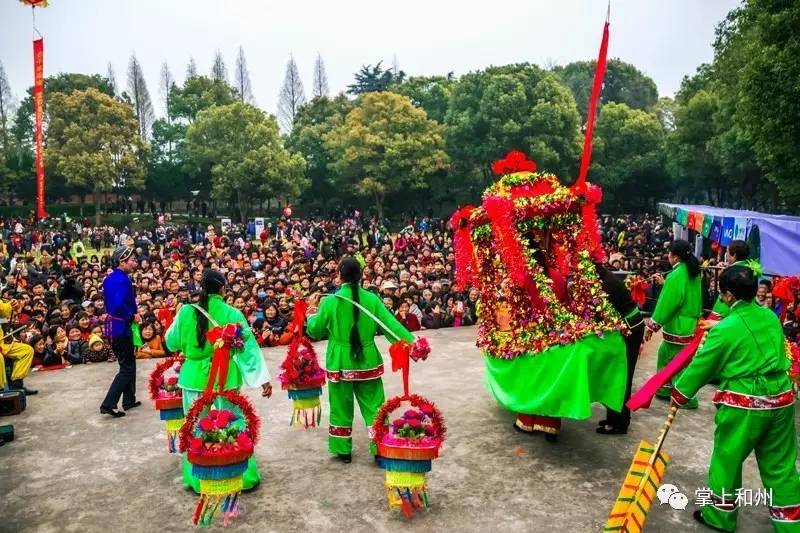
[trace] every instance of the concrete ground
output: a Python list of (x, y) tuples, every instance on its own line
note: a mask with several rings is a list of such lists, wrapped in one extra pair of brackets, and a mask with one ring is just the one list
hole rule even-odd
[[(262, 399), (255, 390), (247, 390), (263, 419), (263, 433), (256, 452), (264, 478), (261, 488), (242, 497), (243, 513), (229, 529), (233, 531), (321, 531), (600, 532), (640, 439), (655, 440), (667, 411), (666, 404), (656, 401), (651, 409), (635, 414), (628, 436), (599, 436), (594, 427), (605, 411), (597, 406), (592, 420), (567, 420), (557, 445), (511, 430), (514, 415), (498, 406), (483, 385), (483, 361), (476, 347), (474, 327), (425, 332), (434, 350), (430, 359), (412, 367), (412, 389), (439, 404), (448, 425), (448, 439), (428, 478), (432, 508), (410, 521), (387, 509), (383, 487), (384, 472), (375, 467), (368, 453), (366, 432), (356, 414), (354, 461), (350, 466), (333, 461), (327, 454), (325, 429), (305, 431), (288, 427), (291, 408), (285, 393), (276, 386), (272, 400)], [(195, 496), (181, 487), (178, 457), (167, 454), (163, 428), (146, 395), (146, 378), (154, 362), (139, 362), (137, 390), (145, 404), (119, 420), (100, 415), (97, 409), (115, 372), (116, 364), (96, 364), (31, 375), (25, 384), (40, 390), (22, 415), (0, 419), (15, 425), (16, 441), (0, 448), (0, 532), (111, 531), (122, 532), (189, 531)], [(690, 497), (689, 509), (682, 511), (656, 505), (647, 519), (647, 532), (681, 532), (704, 531), (692, 519), (694, 490), (704, 486), (714, 427), (710, 387), (701, 392), (702, 407), (696, 412), (679, 412), (665, 448), (672, 456), (665, 481), (676, 485)], [(751, 507), (741, 510), (739, 532), (771, 531), (766, 507)], [(649, 344), (636, 372), (636, 385), (653, 371), (656, 339)], [(761, 488), (755, 462), (751, 457), (744, 467), (744, 487)], [(272, 348), (264, 353), (274, 375), (285, 351)], [(400, 392), (400, 376), (386, 374), (387, 395)]]

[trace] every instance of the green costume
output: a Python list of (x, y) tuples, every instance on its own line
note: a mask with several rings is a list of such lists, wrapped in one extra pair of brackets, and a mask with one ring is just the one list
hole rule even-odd
[[(363, 312), (359, 313), (357, 328), (363, 347), (362, 352), (358, 358), (354, 358), (349, 341), (351, 328), (353, 324), (353, 304), (334, 296), (322, 299), (318, 313), (308, 318), (307, 333), (311, 339), (320, 339), (328, 335), (326, 362), (330, 409), (330, 418), (328, 448), (331, 454), (350, 454), (352, 449), (352, 428), (355, 398), (367, 427), (371, 426), (378, 411), (385, 399), (382, 380), (383, 366), (382, 357), (374, 341), (379, 326)], [(378, 296), (358, 287), (359, 304), (368, 310), (387, 326), (394, 335), (410, 343), (415, 339), (385, 306)], [(352, 300), (353, 290), (350, 285), (345, 285), (336, 293)], [(371, 452), (375, 453), (374, 447), (370, 445)]]
[[(184, 412), (188, 412), (192, 404), (205, 390), (208, 383), (213, 347), (208, 341), (199, 347), (196, 342), (196, 334), (197, 320), (200, 312), (190, 305), (183, 305), (165, 336), (166, 345), (171, 352), (180, 352), (187, 358), (181, 367), (178, 384), (182, 390)], [(208, 314), (221, 326), (231, 323), (241, 324), (244, 347), (239, 351), (233, 351), (224, 390), (237, 390), (244, 384), (253, 387), (259, 387), (271, 379), (260, 348), (243, 314), (235, 308), (225, 303), (220, 295), (210, 295), (208, 305)], [(244, 489), (249, 489), (260, 483), (260, 477), (254, 457), (251, 457), (243, 477)], [(191, 465), (184, 454), (183, 461), (183, 483), (199, 493), (200, 481), (191, 475)], [(241, 420), (242, 412), (226, 400), (218, 398), (214, 401), (214, 408), (232, 410)], [(215, 389), (219, 386), (214, 384)]]
[(708, 487), (712, 492), (712, 504), (702, 507), (703, 518), (710, 525), (724, 530), (735, 531), (737, 518), (737, 492), (741, 489), (742, 463), (754, 450), (764, 488), (773, 491), (770, 512), (775, 532), (800, 532), (800, 478), (796, 469), (797, 445), (795, 422), (794, 394), (787, 373), (790, 363), (786, 355), (781, 324), (773, 312), (749, 302), (737, 301), (728, 316), (711, 329), (704, 343), (683, 373), (674, 383), (673, 400), (682, 405), (710, 380), (717, 377), (722, 380), (713, 402), (718, 406), (713, 452), (710, 463)]
[(485, 356), (487, 386), (498, 402), (508, 409), (518, 413), (534, 413), (541, 416), (586, 419), (592, 415), (591, 403), (598, 402), (615, 411), (621, 411), (626, 386), (627, 364), (625, 357), (625, 346), (621, 333), (610, 330), (602, 339), (595, 335), (588, 335), (572, 343), (552, 347), (539, 353), (521, 356), (511, 359), (503, 359)]
[[(663, 327), (664, 339), (659, 347), (657, 358), (657, 371), (663, 369), (693, 338), (699, 319), (702, 315), (702, 298), (701, 275), (690, 278), (687, 266), (682, 262), (677, 262), (666, 278), (651, 319), (647, 324), (649, 329), (657, 331)], [(657, 395), (661, 397), (670, 397), (670, 387), (664, 387), (658, 391)], [(697, 408), (697, 400), (693, 400), (685, 407), (690, 408)]]

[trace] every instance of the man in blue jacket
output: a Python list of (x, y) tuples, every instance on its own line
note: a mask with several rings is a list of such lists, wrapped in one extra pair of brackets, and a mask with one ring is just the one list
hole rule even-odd
[(122, 396), (122, 409), (126, 410), (142, 405), (135, 397), (136, 363), (131, 326), (137, 318), (137, 307), (135, 297), (135, 290), (129, 275), (136, 267), (138, 263), (133, 248), (125, 246), (119, 246), (111, 257), (118, 266), (103, 280), (103, 295), (107, 313), (106, 326), (106, 336), (110, 339), (112, 348), (119, 364), (119, 372), (115, 377), (100, 408), (100, 413), (122, 418), (126, 413), (117, 410), (117, 404)]

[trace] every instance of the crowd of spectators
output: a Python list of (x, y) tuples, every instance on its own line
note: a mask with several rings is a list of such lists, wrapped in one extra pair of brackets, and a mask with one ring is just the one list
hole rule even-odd
[[(216, 267), (228, 278), (226, 301), (242, 311), (263, 347), (291, 343), (294, 302), (299, 298), (312, 300), (337, 288), (336, 266), (342, 255), (353, 255), (363, 263), (363, 287), (376, 293), (410, 331), (472, 325), (476, 322), (477, 290), (455, 291), (452, 286), (454, 259), (452, 237), (443, 220), (427, 217), (410, 219), (392, 229), (352, 211), (333, 219), (282, 219), (271, 222), (262, 231), (254, 226), (206, 226), (173, 224), (158, 215), (150, 228), (135, 231), (108, 226), (92, 227), (87, 220), (58, 220), (44, 228), (19, 219), (0, 220), (0, 266), (3, 272), (0, 297), (21, 301), (18, 312), (3, 329), (34, 348), (34, 369), (60, 368), (76, 364), (114, 361), (114, 355), (103, 335), (104, 311), (101, 284), (111, 265), (111, 252), (120, 242), (136, 247), (140, 265), (133, 275), (141, 323), (142, 345), (136, 349), (138, 359), (165, 356), (163, 338), (178, 305), (198, 299), (202, 270)], [(656, 216), (602, 217), (602, 231), (612, 268), (637, 273), (652, 281), (646, 309), (653, 306), (659, 292), (658, 274), (669, 271), (666, 247), (672, 238), (671, 227)], [(714, 296), (714, 267), (723, 257), (724, 249), (706, 260), (706, 307), (711, 308)], [(785, 314), (787, 334), (800, 334), (794, 302)], [(774, 307), (768, 284), (759, 291), (758, 303)]]

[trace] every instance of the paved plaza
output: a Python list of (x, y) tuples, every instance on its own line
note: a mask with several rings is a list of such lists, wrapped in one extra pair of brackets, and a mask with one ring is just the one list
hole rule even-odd
[[(594, 430), (604, 411), (596, 406), (592, 420), (566, 421), (558, 444), (549, 444), (543, 437), (522, 435), (512, 430), (513, 415), (497, 405), (484, 386), (483, 361), (475, 345), (476, 329), (467, 327), (424, 332), (433, 346), (430, 359), (412, 366), (412, 389), (439, 404), (448, 426), (448, 439), (428, 478), (432, 508), (410, 521), (387, 508), (382, 473), (368, 456), (366, 431), (356, 414), (353, 464), (344, 466), (328, 457), (325, 428), (307, 432), (289, 427), (290, 402), (276, 384), (273, 399), (262, 399), (254, 389), (247, 390), (263, 420), (261, 441), (256, 452), (264, 480), (260, 489), (242, 496), (243, 513), (229, 531), (278, 532), (308, 531), (445, 532), (599, 532), (640, 439), (655, 440), (667, 411), (667, 403), (656, 402), (650, 410), (635, 414), (628, 436), (599, 436)], [(98, 406), (118, 365), (104, 363), (30, 375), (25, 384), (41, 390), (22, 415), (0, 419), (15, 425), (17, 440), (0, 450), (0, 530), (11, 532), (126, 532), (189, 531), (195, 496), (181, 487), (178, 456), (167, 455), (163, 427), (146, 396), (146, 378), (154, 362), (139, 361), (137, 390), (144, 404), (120, 421), (98, 414)], [(684, 512), (656, 505), (650, 513), (646, 531), (655, 533), (706, 531), (693, 522), (694, 490), (704, 486), (712, 440), (714, 408), (709, 402), (712, 388), (703, 389), (699, 411), (679, 413), (665, 448), (673, 456), (665, 479), (689, 495), (690, 505)], [(747, 507), (740, 512), (739, 532), (770, 532), (766, 507)], [(636, 385), (654, 370), (656, 340), (648, 344), (636, 374)], [(755, 462), (751, 457), (744, 467), (744, 487), (761, 488)], [(275, 384), (277, 367), (286, 349), (264, 350)], [(400, 392), (400, 375), (384, 375), (388, 395)], [(325, 345), (317, 344), (322, 359)]]

